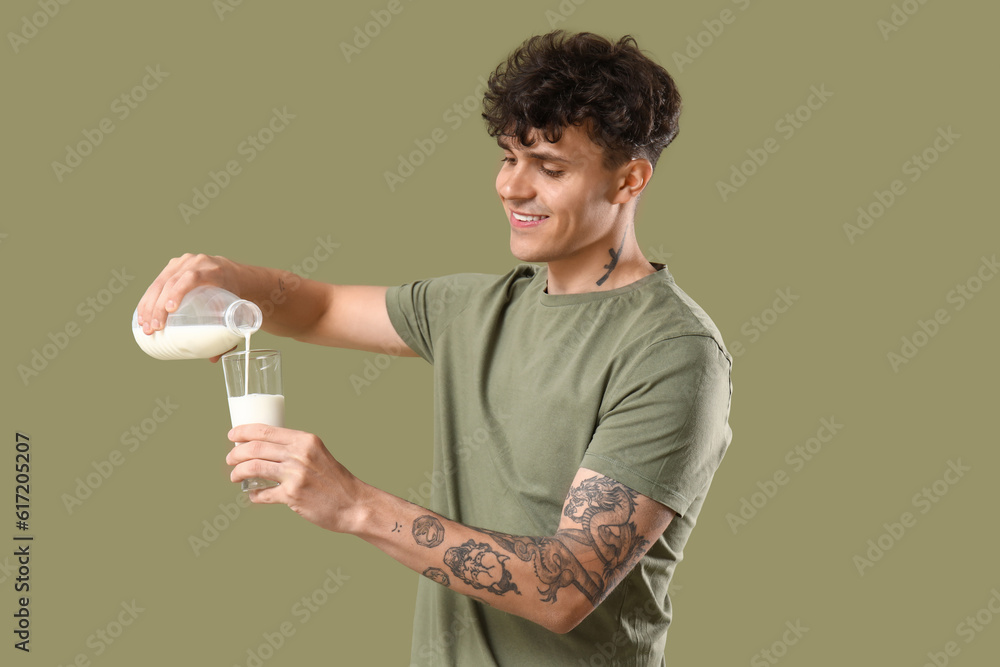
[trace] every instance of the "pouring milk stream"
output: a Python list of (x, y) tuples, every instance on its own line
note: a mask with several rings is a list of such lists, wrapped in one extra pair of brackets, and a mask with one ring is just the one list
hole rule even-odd
[(234, 348), (242, 339), (245, 343), (242, 396), (233, 396), (238, 391), (226, 385), (232, 425), (236, 426), (249, 423), (261, 423), (280, 427), (284, 426), (284, 396), (280, 394), (250, 393), (250, 340), (252, 333), (260, 329), (263, 319), (261, 309), (255, 304), (219, 287), (211, 286), (198, 286), (186, 294), (175, 312), (168, 314), (163, 329), (147, 336), (138, 323), (138, 310), (133, 314), (132, 325), (134, 338), (141, 349), (153, 358), (164, 360), (189, 359), (205, 359), (220, 355)]

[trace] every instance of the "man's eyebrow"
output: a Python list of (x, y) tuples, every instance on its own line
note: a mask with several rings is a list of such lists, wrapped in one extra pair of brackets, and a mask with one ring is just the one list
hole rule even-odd
[[(572, 164), (572, 160), (556, 152), (543, 150), (539, 150), (535, 148), (527, 148), (526, 155), (530, 158), (542, 161), (557, 162), (568, 164)], [(502, 137), (497, 137), (497, 143), (502, 149), (511, 151), (510, 142)]]

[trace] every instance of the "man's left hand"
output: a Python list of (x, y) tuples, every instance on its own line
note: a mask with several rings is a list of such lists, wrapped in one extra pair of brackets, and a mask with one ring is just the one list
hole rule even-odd
[(229, 440), (240, 443), (227, 454), (226, 462), (234, 467), (230, 478), (235, 483), (251, 478), (261, 478), (278, 482), (280, 486), (250, 491), (252, 503), (285, 504), (305, 519), (319, 526), (335, 532), (350, 532), (360, 518), (363, 496), (367, 486), (352, 474), (333, 457), (320, 438), (311, 433), (259, 424), (248, 424), (232, 428), (228, 435)]

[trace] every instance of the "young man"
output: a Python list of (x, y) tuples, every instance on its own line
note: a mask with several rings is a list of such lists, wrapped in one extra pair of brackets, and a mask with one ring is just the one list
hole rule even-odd
[(233, 482), (259, 476), (281, 485), (251, 492), (254, 503), (283, 503), (320, 527), (361, 537), (420, 574), (411, 661), (417, 665), (572, 665), (585, 664), (662, 665), (664, 642), (672, 611), (667, 588), (716, 470), (730, 442), (731, 358), (709, 316), (677, 286), (665, 267), (645, 260), (633, 233), (637, 199), (649, 182), (660, 151), (676, 136), (681, 101), (667, 72), (643, 55), (629, 36), (613, 43), (594, 35), (557, 32), (528, 40), (491, 76), (483, 115), (504, 153), (495, 185), (509, 223), (511, 252), (523, 263), (502, 277), (464, 273), (390, 288), (323, 284), (280, 271), (242, 265), (220, 257), (188, 255), (171, 261), (141, 299), (139, 319), (148, 333), (158, 328), (186, 292), (197, 284), (215, 284), (274, 309), (265, 330), (316, 344), (424, 357), (435, 366), (435, 484), (428, 508), (419, 507), (360, 481), (335, 460), (315, 434), (251, 424), (231, 430), (229, 440), (245, 442), (227, 455)]

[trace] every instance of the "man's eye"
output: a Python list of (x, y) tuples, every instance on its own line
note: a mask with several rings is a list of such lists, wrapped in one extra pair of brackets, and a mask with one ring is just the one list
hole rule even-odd
[[(555, 178), (561, 177), (564, 173), (563, 171), (546, 169), (547, 168), (539, 166), (539, 171), (548, 177)], [(507, 164), (514, 165), (517, 161), (515, 157), (503, 156), (500, 161), (502, 165)]]

